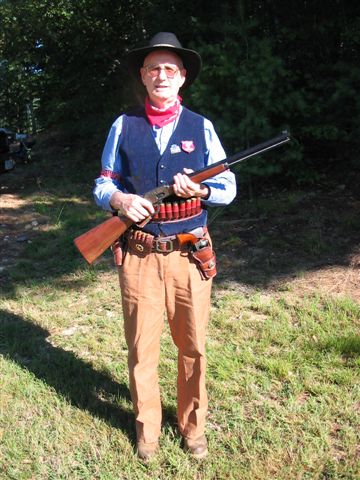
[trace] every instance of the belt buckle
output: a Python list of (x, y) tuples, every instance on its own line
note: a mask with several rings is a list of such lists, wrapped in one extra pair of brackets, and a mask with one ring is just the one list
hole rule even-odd
[(173, 240), (169, 239), (165, 240), (157, 239), (155, 241), (155, 251), (162, 253), (169, 253), (173, 251), (174, 249), (174, 244)]

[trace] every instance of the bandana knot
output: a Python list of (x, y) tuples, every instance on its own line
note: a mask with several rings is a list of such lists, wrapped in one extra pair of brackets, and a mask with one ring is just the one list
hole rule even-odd
[(174, 121), (177, 117), (179, 115), (182, 98), (178, 96), (174, 104), (169, 107), (162, 109), (155, 107), (150, 103), (149, 97), (146, 97), (145, 104), (145, 112), (148, 119), (151, 125), (154, 126), (162, 127)]

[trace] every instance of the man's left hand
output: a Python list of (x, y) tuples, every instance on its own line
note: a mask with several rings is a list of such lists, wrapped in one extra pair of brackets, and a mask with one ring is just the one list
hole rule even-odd
[(209, 187), (203, 184), (199, 183), (194, 183), (188, 175), (194, 171), (184, 167), (184, 173), (179, 173), (174, 176), (174, 193), (178, 196), (184, 198), (196, 197), (205, 198), (209, 197), (210, 191)]

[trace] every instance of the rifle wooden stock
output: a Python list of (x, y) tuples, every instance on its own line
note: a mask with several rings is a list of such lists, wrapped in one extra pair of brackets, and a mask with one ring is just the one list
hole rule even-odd
[[(124, 216), (114, 216), (85, 233), (77, 237), (74, 242), (79, 251), (88, 263), (90, 264), (97, 258), (119, 238), (134, 222), (130, 219)], [(198, 183), (215, 176), (230, 168), (233, 165), (246, 159), (277, 147), (291, 140), (288, 132), (284, 132), (280, 135), (261, 144), (251, 147), (228, 158), (203, 168), (189, 175), (193, 182)], [(173, 184), (155, 188), (144, 195), (153, 205), (160, 204), (162, 200), (173, 193)], [(144, 226), (151, 217), (138, 224), (140, 227)]]
[(74, 239), (74, 243), (79, 251), (88, 263), (91, 264), (97, 258), (119, 238), (134, 222), (130, 219), (124, 216), (114, 216), (112, 217), (83, 234)]

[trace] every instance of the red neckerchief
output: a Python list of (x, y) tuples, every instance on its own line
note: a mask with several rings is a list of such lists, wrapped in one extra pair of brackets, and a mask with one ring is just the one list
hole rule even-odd
[(182, 98), (178, 95), (177, 99), (173, 105), (165, 109), (160, 109), (150, 104), (148, 95), (145, 100), (145, 112), (148, 119), (151, 125), (153, 126), (155, 125), (161, 127), (170, 123), (176, 119), (179, 114)]

